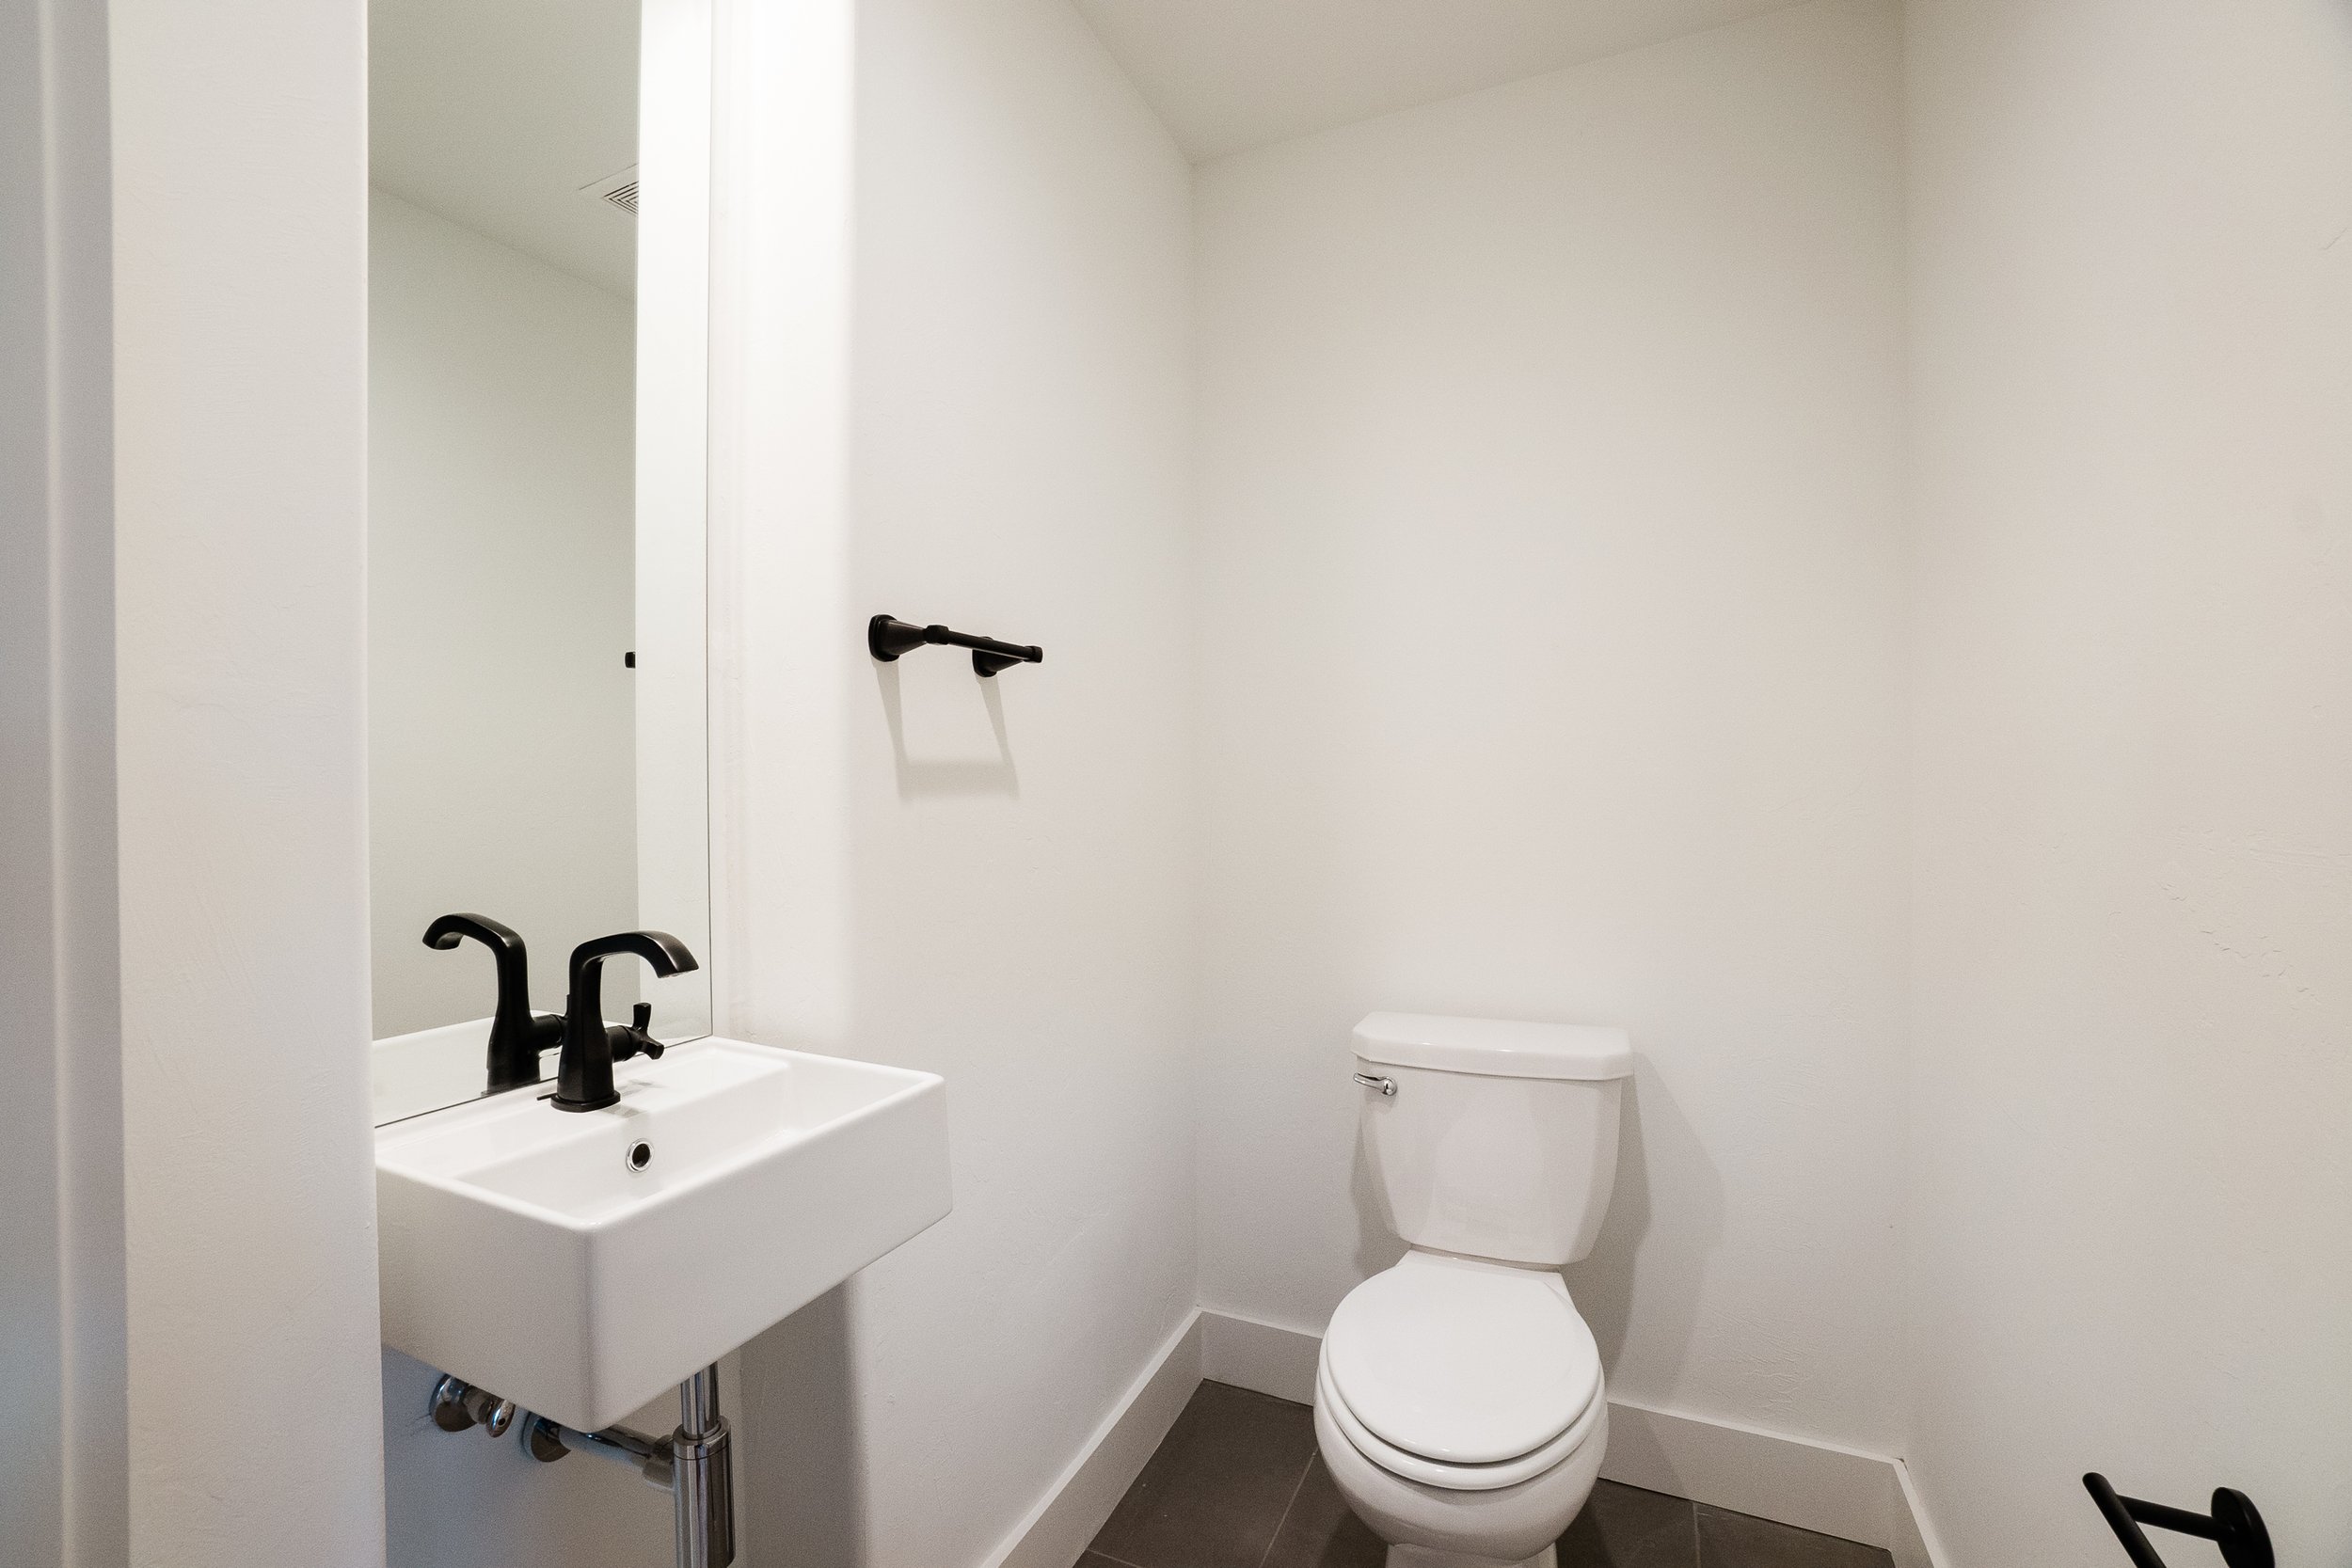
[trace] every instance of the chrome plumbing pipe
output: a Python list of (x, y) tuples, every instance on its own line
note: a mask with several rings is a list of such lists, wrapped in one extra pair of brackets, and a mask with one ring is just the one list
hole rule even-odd
[(547, 1451), (550, 1444), (564, 1449), (608, 1459), (635, 1470), (649, 1484), (665, 1491), (673, 1488), (672, 1452), (669, 1442), (618, 1425), (594, 1433), (580, 1432), (541, 1417), (532, 1417), (532, 1426), (525, 1433), (525, 1448), (543, 1460), (561, 1456)]
[(673, 1496), (675, 1553), (679, 1568), (728, 1568), (735, 1559), (730, 1432), (721, 1413), (718, 1368), (713, 1364), (679, 1386), (680, 1425), (666, 1440), (617, 1425), (591, 1433), (570, 1428), (545, 1417), (517, 1410), (515, 1403), (446, 1374), (436, 1383), (428, 1411), (444, 1431), (460, 1432), (479, 1423), (495, 1437), (516, 1425), (523, 1449), (542, 1463), (553, 1463), (570, 1452), (589, 1453), (628, 1466), (652, 1485)]
[(718, 1370), (714, 1364), (679, 1386), (680, 1410), (680, 1431), (695, 1435), (709, 1432), (722, 1423)]
[(736, 1556), (732, 1512), (731, 1443), (729, 1430), (721, 1413), (718, 1368), (713, 1364), (680, 1386), (680, 1424), (671, 1440), (675, 1550), (678, 1568), (727, 1568)]

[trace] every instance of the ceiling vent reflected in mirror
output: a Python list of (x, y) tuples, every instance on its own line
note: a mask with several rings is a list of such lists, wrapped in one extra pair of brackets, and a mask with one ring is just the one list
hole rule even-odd
[(580, 194), (626, 212), (633, 217), (639, 212), (639, 186), (637, 166), (632, 166), (580, 188)]
[(628, 300), (636, 294), (637, 230), (597, 194), (594, 205), (581, 199), (582, 188), (640, 163), (641, 36), (646, 24), (641, 0), (368, 0), (371, 182), (389, 195)]

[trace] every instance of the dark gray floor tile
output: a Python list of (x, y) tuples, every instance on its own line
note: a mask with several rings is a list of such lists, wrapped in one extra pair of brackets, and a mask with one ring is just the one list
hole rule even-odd
[(1319, 1456), (1312, 1459), (1280, 1526), (1263, 1568), (1383, 1568), (1387, 1546), (1353, 1513)]
[(1131, 1568), (1259, 1568), (1316, 1449), (1311, 1408), (1210, 1381), (1200, 1387), (1093, 1543), (1092, 1550)]
[(1712, 1507), (1699, 1506), (1695, 1511), (1701, 1568), (1892, 1568), (1891, 1555), (1881, 1549)]
[[(1076, 1568), (1381, 1568), (1387, 1548), (1350, 1511), (1316, 1452), (1311, 1408), (1217, 1383), (1203, 1383)], [(1881, 1549), (1603, 1481), (1559, 1544), (1559, 1568), (1894, 1568)]]
[(1699, 1559), (1694, 1505), (1684, 1499), (1600, 1480), (1587, 1504), (1558, 1544), (1559, 1568), (1695, 1568)]

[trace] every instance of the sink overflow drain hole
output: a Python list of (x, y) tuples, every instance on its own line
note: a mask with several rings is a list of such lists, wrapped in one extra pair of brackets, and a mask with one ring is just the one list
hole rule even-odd
[(633, 1173), (644, 1171), (651, 1163), (653, 1152), (649, 1143), (636, 1140), (628, 1147), (625, 1157), (626, 1167)]

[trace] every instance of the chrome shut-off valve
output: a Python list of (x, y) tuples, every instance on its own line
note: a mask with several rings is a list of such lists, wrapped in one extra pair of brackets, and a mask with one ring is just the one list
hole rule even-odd
[(718, 1368), (711, 1365), (679, 1386), (680, 1424), (667, 1439), (617, 1425), (592, 1433), (574, 1430), (447, 1374), (435, 1385), (429, 1412), (437, 1427), (459, 1433), (480, 1424), (494, 1438), (515, 1430), (525, 1451), (543, 1463), (554, 1463), (574, 1452), (595, 1454), (628, 1466), (647, 1483), (672, 1494), (677, 1568), (728, 1568), (735, 1559), (731, 1434), (720, 1410)]

